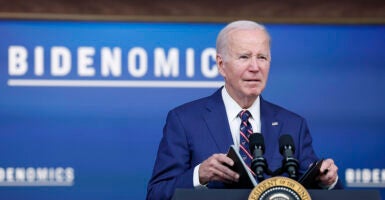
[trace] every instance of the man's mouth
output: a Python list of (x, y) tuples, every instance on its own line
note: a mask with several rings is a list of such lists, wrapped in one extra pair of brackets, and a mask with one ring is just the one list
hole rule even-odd
[(248, 79), (243, 81), (247, 82), (261, 82), (261, 80), (257, 79)]

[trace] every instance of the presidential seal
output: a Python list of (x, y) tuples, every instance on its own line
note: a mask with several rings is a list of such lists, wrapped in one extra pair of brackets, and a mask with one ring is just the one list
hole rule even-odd
[(251, 192), (248, 198), (250, 200), (311, 200), (310, 196), (306, 189), (298, 182), (292, 179), (286, 177), (282, 177), (278, 176), (279, 177), (275, 177), (267, 179), (258, 184)]

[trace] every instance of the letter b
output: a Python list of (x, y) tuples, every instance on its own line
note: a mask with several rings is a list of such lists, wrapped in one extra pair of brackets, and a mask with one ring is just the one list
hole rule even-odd
[(25, 75), (28, 69), (27, 57), (28, 55), (26, 48), (22, 46), (9, 46), (8, 53), (8, 71), (9, 75), (14, 76), (20, 76)]

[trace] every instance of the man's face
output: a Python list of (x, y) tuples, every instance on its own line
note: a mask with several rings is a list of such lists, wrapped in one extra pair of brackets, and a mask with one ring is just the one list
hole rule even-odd
[(261, 93), (265, 87), (268, 77), (271, 57), (270, 54), (270, 49), (269, 38), (265, 31), (258, 29), (252, 30), (234, 30), (228, 34), (228, 39), (227, 48), (224, 55), (217, 55), (217, 63), (219, 71), (225, 80), (225, 85), (228, 92), (238, 103), (248, 101), (254, 101)]

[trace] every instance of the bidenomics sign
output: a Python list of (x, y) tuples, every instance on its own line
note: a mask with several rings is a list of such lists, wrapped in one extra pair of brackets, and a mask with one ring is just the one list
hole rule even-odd
[[(6, 40), (6, 50), (8, 74), (9, 78), (7, 84), (11, 86), (66, 86), (122, 87), (219, 87), (222, 83), (219, 78), (215, 62), (216, 53), (215, 48), (215, 38), (218, 26), (200, 24), (195, 25), (143, 24), (124, 24), (88, 23), (89, 29), (85, 29), (81, 23), (67, 23), (63, 26), (57, 26), (53, 23), (46, 22), (30, 27), (25, 27), (28, 37), (16, 33), (17, 37), (11, 36), (12, 40)], [(9, 27), (8, 32), (22, 31), (20, 27)]]

